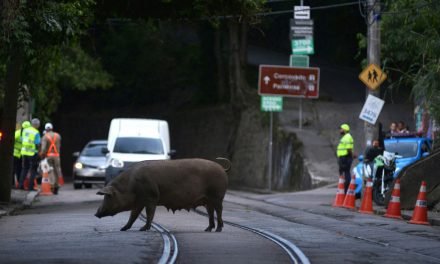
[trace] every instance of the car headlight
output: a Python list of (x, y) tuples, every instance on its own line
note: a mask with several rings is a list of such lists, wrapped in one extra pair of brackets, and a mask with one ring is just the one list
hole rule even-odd
[(83, 164), (79, 162), (77, 162), (74, 164), (74, 168), (77, 169), (83, 169)]
[(110, 165), (113, 167), (118, 168), (122, 168), (124, 166), (124, 162), (120, 160), (116, 159), (112, 159)]

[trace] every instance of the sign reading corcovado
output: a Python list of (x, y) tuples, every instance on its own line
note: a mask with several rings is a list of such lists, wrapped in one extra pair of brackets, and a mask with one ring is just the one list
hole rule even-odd
[(320, 71), (319, 68), (309, 67), (310, 68), (293, 67), (269, 65), (260, 65), (259, 72), (259, 80), (258, 89), (260, 95), (278, 95), (286, 97), (307, 98), (315, 99), (319, 97), (319, 75)]

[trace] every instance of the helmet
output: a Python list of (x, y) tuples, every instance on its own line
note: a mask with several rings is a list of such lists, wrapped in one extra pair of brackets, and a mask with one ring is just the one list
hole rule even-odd
[(339, 127), (342, 129), (347, 132), (350, 131), (350, 128), (348, 124), (343, 124)]
[(52, 130), (53, 129), (53, 125), (50, 123), (46, 123), (45, 126), (45, 130)]
[(22, 123), (22, 127), (23, 129), (31, 126), (31, 123), (29, 121), (25, 121)]
[(31, 120), (31, 124), (34, 125), (35, 125), (39, 126), (40, 124), (40, 120), (37, 118), (35, 118)]

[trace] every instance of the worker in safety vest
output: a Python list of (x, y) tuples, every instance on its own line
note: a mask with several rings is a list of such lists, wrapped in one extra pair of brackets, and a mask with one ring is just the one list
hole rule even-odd
[(350, 128), (348, 124), (342, 124), (340, 127), (340, 131), (341, 137), (340, 141), (337, 147), (337, 153), (339, 169), (339, 174), (345, 176), (345, 193), (346, 193), (350, 183), (351, 179), (350, 171), (353, 159), (353, 152), (354, 142), (352, 137), (349, 132)]
[(28, 121), (24, 121), (22, 126), (20, 123), (16, 123), (16, 128), (14, 138), (14, 150), (13, 154), (14, 156), (14, 160), (12, 178), (12, 186), (15, 186), (15, 179), (16, 177), (18, 181), (19, 179), (21, 174), (22, 168), (22, 157), (21, 153), (22, 143), (22, 130), (23, 128), (31, 126), (30, 122)]
[(19, 188), (24, 190), (24, 181), (28, 173), (30, 172), (29, 191), (34, 191), (34, 180), (37, 174), (38, 162), (38, 150), (40, 143), (41, 139), (40, 134), (38, 129), (40, 125), (39, 119), (35, 118), (31, 120), (31, 126), (23, 128), (22, 135), (22, 146), (21, 151), (23, 167), (19, 181)]
[(53, 169), (53, 173), (49, 174), (53, 177), (51, 181), (53, 184), (53, 193), (58, 194), (59, 185), (58, 180), (62, 175), (61, 173), (60, 158), (61, 136), (57, 133), (53, 131), (53, 125), (50, 123), (45, 123), (45, 133), (42, 140), (42, 144), (40, 153), (40, 157), (43, 159), (46, 158), (48, 163)]

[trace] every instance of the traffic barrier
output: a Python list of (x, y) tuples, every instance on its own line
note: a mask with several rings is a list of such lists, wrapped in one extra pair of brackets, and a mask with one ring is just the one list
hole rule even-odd
[(371, 178), (369, 178), (366, 184), (366, 188), (363, 195), (361, 205), (359, 212), (361, 213), (368, 214), (373, 214), (372, 197), (372, 188), (373, 184)]
[(50, 167), (47, 161), (47, 159), (43, 159), (40, 163), (40, 167), (42, 172), (42, 176), (41, 189), (40, 195), (44, 195), (46, 196), (53, 195), (52, 191), (51, 190), (51, 184), (49, 178), (49, 172), (51, 168)]
[(355, 209), (355, 199), (356, 201), (355, 192), (355, 177), (356, 176), (352, 175), (349, 187), (345, 196), (344, 202), (343, 203), (343, 207), (346, 208), (351, 209)]
[(345, 192), (344, 188), (345, 180), (344, 176), (340, 175), (339, 179), (336, 196), (334, 202), (332, 206), (335, 207), (342, 207), (345, 197)]
[(390, 201), (389, 200), (387, 211), (384, 217), (399, 219), (403, 219), (401, 215), (400, 198), (400, 179), (397, 179), (394, 185)]
[(427, 217), (427, 209), (426, 188), (426, 182), (422, 181), (419, 193), (417, 199), (414, 211), (411, 219), (408, 223), (414, 224), (429, 225), (429, 223)]

